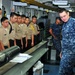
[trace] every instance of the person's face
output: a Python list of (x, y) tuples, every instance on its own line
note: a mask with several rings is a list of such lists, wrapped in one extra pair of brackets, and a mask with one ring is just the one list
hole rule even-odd
[(32, 21), (35, 25), (37, 21), (37, 18), (32, 18)]
[(59, 14), (59, 15), (61, 19), (63, 22), (67, 22), (69, 18), (69, 12), (62, 11), (64, 12), (60, 13)]
[(30, 21), (30, 19), (28, 18), (25, 19), (25, 24), (28, 25)]
[(17, 20), (18, 23), (21, 23), (22, 21), (22, 19), (20, 15)]
[(25, 17), (22, 18), (22, 23), (25, 23)]
[(17, 21), (17, 16), (15, 15), (12, 17), (11, 18), (12, 23), (18, 22)]
[(7, 28), (9, 24), (8, 21), (8, 19), (2, 22), (3, 27)]
[(0, 18), (2, 18), (2, 10), (0, 10)]
[(58, 19), (57, 18), (56, 23), (57, 25), (61, 23), (62, 22)]
[(0, 15), (2, 15), (2, 10), (0, 10)]

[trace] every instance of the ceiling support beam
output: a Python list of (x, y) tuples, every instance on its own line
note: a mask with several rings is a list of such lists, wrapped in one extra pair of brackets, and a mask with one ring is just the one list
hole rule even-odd
[(56, 8), (49, 6), (43, 4), (34, 0), (19, 0), (22, 2), (26, 2), (28, 4), (35, 5), (39, 7), (41, 7), (47, 9), (54, 11), (58, 11), (57, 12), (61, 9), (57, 8)]

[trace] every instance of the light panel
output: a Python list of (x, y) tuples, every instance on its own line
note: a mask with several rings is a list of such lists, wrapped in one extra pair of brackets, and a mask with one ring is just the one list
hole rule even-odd
[(32, 5), (30, 5), (29, 8), (38, 9), (38, 6)]
[(55, 5), (67, 5), (68, 3), (68, 1), (53, 1), (51, 2)]
[(43, 11), (44, 9), (40, 7), (39, 10)]
[(18, 2), (14, 2), (13, 0), (13, 5), (22, 6), (27, 6), (27, 3)]
[(69, 5), (58, 6), (58, 7), (63, 8), (69, 8), (70, 7), (70, 3)]

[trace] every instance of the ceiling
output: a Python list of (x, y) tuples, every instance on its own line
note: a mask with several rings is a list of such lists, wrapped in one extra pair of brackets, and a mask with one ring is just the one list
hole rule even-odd
[[(58, 5), (55, 5), (51, 2), (54, 1), (68, 1), (68, 4), (65, 6), (69, 5), (71, 7), (65, 7), (63, 4), (64, 7), (63, 8), (65, 8), (70, 11), (75, 11), (75, 0), (34, 0), (37, 1), (46, 5), (49, 6), (56, 8), (58, 8)], [(61, 8), (63, 7), (59, 7)]]
[[(75, 12), (75, 0), (15, 0), (13, 1), (19, 1), (24, 2), (30, 5), (35, 5), (39, 7), (43, 7), (45, 9), (54, 10), (52, 11), (57, 11), (61, 10), (59, 9), (63, 7), (64, 8), (70, 11)], [(59, 7), (59, 5), (52, 4), (54, 3), (52, 2), (55, 1), (56, 2), (61, 1), (59, 4), (61, 4), (62, 2), (62, 1), (67, 1), (66, 8), (65, 5), (62, 6), (60, 5), (62, 7)], [(64, 4), (66, 3), (63, 3), (63, 5)], [(68, 5), (69, 5), (69, 6), (68, 7)]]

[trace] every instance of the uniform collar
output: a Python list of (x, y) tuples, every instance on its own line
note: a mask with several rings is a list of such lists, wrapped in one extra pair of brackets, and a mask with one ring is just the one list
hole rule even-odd
[(5, 28), (2, 26), (3, 29), (7, 31), (7, 28)]

